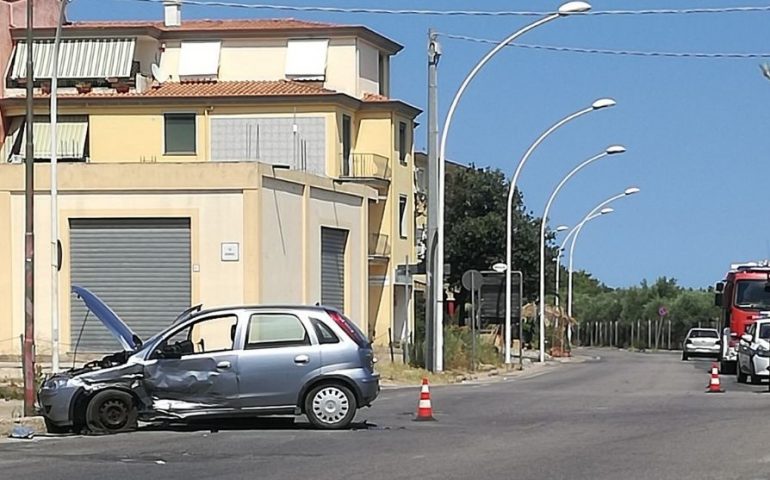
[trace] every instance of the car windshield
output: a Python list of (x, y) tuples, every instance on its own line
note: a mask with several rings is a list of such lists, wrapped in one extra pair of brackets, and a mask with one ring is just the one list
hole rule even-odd
[(710, 330), (693, 330), (690, 334), (690, 338), (718, 338), (718, 334), (716, 331)]
[(770, 292), (765, 290), (766, 280), (746, 280), (737, 282), (736, 295), (736, 306), (747, 308), (770, 308)]

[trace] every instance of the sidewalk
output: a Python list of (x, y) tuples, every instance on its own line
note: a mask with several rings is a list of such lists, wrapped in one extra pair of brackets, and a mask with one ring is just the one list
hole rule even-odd
[(0, 440), (8, 437), (14, 426), (18, 424), (32, 429), (36, 435), (46, 433), (45, 425), (42, 417), (37, 416), (33, 417), (23, 417), (23, 402), (20, 400), (0, 400)]

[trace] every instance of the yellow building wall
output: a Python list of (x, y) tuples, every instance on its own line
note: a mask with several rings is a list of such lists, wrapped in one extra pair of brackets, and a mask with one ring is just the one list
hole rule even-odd
[(19, 347), (19, 339), (15, 336), (12, 321), (13, 317), (14, 279), (14, 271), (12, 260), (13, 251), (12, 246), (12, 211), (11, 196), (9, 192), (0, 192), (0, 352)]
[[(267, 215), (275, 204), (267, 202), (273, 193), (262, 192), (261, 179), (277, 176), (268, 166), (257, 164), (205, 164), (169, 165), (158, 164), (134, 165), (64, 164), (60, 166), (60, 237), (64, 254), (60, 280), (59, 299), (61, 352), (68, 353), (70, 339), (69, 218), (93, 217), (189, 217), (191, 221), (191, 257), (192, 303), (202, 303), (207, 307), (267, 301), (277, 291), (295, 289), (298, 276), (310, 298), (320, 295), (320, 274), (317, 267), (310, 268), (307, 264), (320, 263), (320, 250), (314, 254), (306, 247), (319, 239), (309, 238), (299, 243), (288, 243), (286, 252), (269, 237), (276, 221)], [(346, 312), (363, 327), (367, 311), (366, 239), (367, 211), (364, 206), (373, 192), (364, 187), (336, 185), (331, 181), (296, 172), (278, 172), (285, 182), (310, 190), (311, 184), (318, 194), (299, 196), (310, 216), (307, 232), (320, 231), (320, 225), (337, 226), (349, 229)], [(24, 220), (23, 165), (0, 165), (0, 266), (0, 313), (0, 354), (17, 354), (24, 321)], [(46, 193), (50, 182), (48, 165), (36, 165), (38, 191), (35, 204), (36, 292), (35, 312), (38, 353), (46, 357), (51, 352), (50, 298), (51, 292), (50, 198)], [(296, 199), (280, 197), (280, 209), (286, 212), (286, 226), (293, 232), (302, 232), (302, 215), (287, 210), (296, 207)], [(222, 263), (220, 254), (222, 242), (238, 242), (241, 246), (241, 261)], [(280, 263), (280, 258), (302, 258), (308, 251), (305, 267), (299, 272)], [(255, 232), (247, 229), (262, 225), (263, 229)], [(260, 262), (265, 258), (274, 259), (272, 264)]]
[[(61, 322), (60, 337), (61, 352), (70, 352), (70, 296), (69, 218), (186, 217), (191, 218), (191, 296), (192, 304), (202, 303), (207, 307), (222, 305), (235, 305), (243, 303), (243, 273), (242, 262), (220, 262), (220, 246), (222, 242), (243, 242), (242, 223), (230, 221), (231, 215), (237, 218), (242, 217), (242, 197), (240, 193), (189, 194), (149, 194), (133, 193), (100, 194), (64, 194), (59, 197), (60, 215), (60, 235), (63, 253), (63, 267), (60, 273), (59, 304)], [(43, 356), (51, 353), (50, 292), (51, 287), (50, 196), (38, 193), (35, 208), (35, 284), (36, 288), (35, 307), (37, 352)], [(12, 247), (13, 281), (13, 332), (17, 336), (23, 332), (24, 310), (24, 199), (23, 194), (13, 194), (11, 200), (13, 211), (13, 231), (21, 234), (14, 235)]]
[[(273, 81), (286, 79), (285, 73), (287, 45), (288, 39), (242, 39), (222, 40), (218, 81)], [(336, 91), (358, 97), (356, 45), (356, 38), (331, 38), (327, 54), (327, 66), (324, 87)], [(167, 41), (165, 50), (161, 56), (160, 67), (162, 74), (169, 76), (170, 81), (179, 81), (179, 63), (181, 47), (181, 41)]]
[[(304, 232), (303, 224), (304, 186), (278, 180), (266, 178), (262, 180), (261, 201), (261, 223), (259, 227), (261, 232), (260, 276), (261, 280), (260, 303), (281, 304), (302, 303), (306, 301), (304, 293), (305, 288), (303, 280), (304, 263), (303, 258), (305, 254), (303, 238)], [(275, 281), (277, 275), (285, 276), (283, 282)]]
[(307, 198), (306, 215), (306, 242), (305, 246), (307, 282), (307, 303), (313, 304), (321, 300), (321, 227), (328, 227), (349, 230), (345, 258), (345, 276), (346, 280), (345, 297), (345, 313), (360, 327), (365, 328), (367, 321), (368, 292), (366, 286), (368, 279), (367, 267), (368, 263), (367, 216), (366, 201), (362, 198), (312, 187)]
[[(410, 119), (387, 112), (374, 112), (357, 115), (356, 120), (357, 127), (355, 134), (354, 153), (373, 153), (387, 157), (391, 168), (390, 184), (385, 195), (377, 202), (370, 202), (369, 221), (370, 234), (379, 233), (389, 236), (391, 251), (389, 262), (380, 262), (370, 266), (370, 315), (375, 331), (375, 343), (380, 346), (388, 344), (388, 328), (393, 328), (397, 322), (394, 316), (394, 286), (396, 265), (406, 263), (416, 263), (416, 255), (414, 243), (414, 198), (412, 140), (413, 123)], [(407, 146), (409, 152), (404, 165), (400, 162), (398, 148), (398, 128), (401, 121), (406, 122), (409, 135)], [(405, 225), (406, 229), (406, 236), (401, 238), (400, 231), (399, 199), (402, 194), (407, 200)], [(408, 320), (409, 330), (413, 330), (413, 316), (410, 308)]]
[[(140, 109), (135, 110), (121, 109), (120, 113), (113, 113), (94, 111), (89, 116), (90, 161), (95, 162), (133, 163), (138, 162), (171, 162), (202, 161), (207, 158), (205, 139), (207, 124), (202, 110), (194, 108), (176, 108), (150, 110)], [(165, 155), (164, 113), (196, 113), (196, 155)]]
[(369, 43), (359, 39), (357, 42), (358, 64), (358, 68), (357, 72), (358, 78), (358, 96), (362, 96), (366, 93), (379, 94), (379, 63), (380, 51), (375, 47)]

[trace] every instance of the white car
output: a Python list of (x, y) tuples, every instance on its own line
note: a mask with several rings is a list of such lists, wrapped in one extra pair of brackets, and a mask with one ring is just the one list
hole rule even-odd
[(770, 319), (762, 319), (746, 327), (746, 332), (741, 338), (737, 350), (737, 381), (740, 383), (746, 383), (748, 376), (752, 384), (758, 384), (763, 379), (770, 378), (770, 372), (767, 370), (770, 365)]
[(702, 356), (713, 357), (717, 359), (720, 357), (721, 347), (721, 343), (718, 330), (710, 328), (691, 328), (687, 334), (683, 343), (682, 354), (682, 360), (686, 361), (692, 356)]

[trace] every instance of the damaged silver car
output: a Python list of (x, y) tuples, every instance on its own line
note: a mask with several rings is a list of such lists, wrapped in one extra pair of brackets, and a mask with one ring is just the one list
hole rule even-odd
[(201, 418), (249, 417), (271, 415), (304, 414), (315, 427), (326, 429), (343, 429), (352, 422), (358, 408), (369, 406), (379, 393), (379, 376), (374, 370), (375, 359), (370, 343), (356, 325), (336, 310), (322, 307), (233, 307), (200, 311), (200, 307), (186, 311), (168, 328), (144, 342), (102, 301), (88, 289), (74, 286), (72, 290), (123, 346), (122, 351), (47, 378), (38, 393), (39, 409), (51, 433), (87, 430), (101, 433), (115, 433), (135, 429), (138, 421), (174, 421)]

